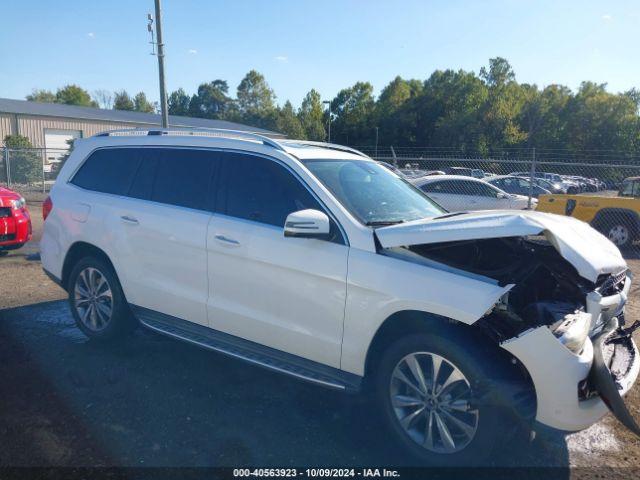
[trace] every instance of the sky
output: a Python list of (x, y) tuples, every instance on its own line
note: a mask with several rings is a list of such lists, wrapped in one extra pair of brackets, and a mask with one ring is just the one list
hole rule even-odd
[[(241, 79), (251, 68), (260, 71), (274, 90), (280, 105), (290, 99), (296, 107), (311, 88), (318, 90), (324, 99), (332, 98), (341, 89), (360, 81), (371, 81), (377, 93), (397, 75), (424, 80), (436, 69), (452, 68), (478, 72), (494, 56), (506, 57), (513, 67), (518, 81), (543, 86), (559, 82), (575, 90), (584, 79), (607, 84), (610, 91), (617, 92), (640, 86), (640, 63), (638, 59), (638, 33), (640, 25), (640, 1), (554, 0), (163, 0), (163, 26), (166, 48), (166, 72), (168, 92), (180, 87), (193, 94), (199, 84), (220, 78), (228, 81), (232, 95)], [(23, 98), (35, 88), (54, 90), (72, 82), (90, 91), (127, 89), (131, 95), (144, 90), (153, 101), (158, 99), (157, 60), (152, 55), (146, 15), (153, 11), (153, 0), (49, 0), (0, 0), (0, 97)]]

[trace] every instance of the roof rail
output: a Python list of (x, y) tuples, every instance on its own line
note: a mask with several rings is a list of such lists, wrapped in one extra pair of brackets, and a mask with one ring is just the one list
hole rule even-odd
[(93, 136), (95, 137), (118, 136), (150, 136), (154, 135), (165, 136), (194, 136), (215, 137), (250, 141), (260, 143), (274, 148), (278, 150), (284, 151), (283, 147), (275, 140), (266, 136), (254, 133), (236, 130), (197, 127), (175, 127), (163, 128), (157, 127), (139, 128), (119, 129), (102, 132)]
[(313, 146), (351, 153), (368, 158), (370, 158), (369, 156), (358, 150), (353, 148), (337, 144), (322, 142), (302, 140), (286, 139), (280, 142), (285, 145), (288, 144), (297, 144), (302, 145)]

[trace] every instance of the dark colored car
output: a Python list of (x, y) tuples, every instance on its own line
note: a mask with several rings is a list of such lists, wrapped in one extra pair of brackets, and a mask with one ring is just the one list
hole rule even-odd
[(445, 167), (441, 170), (446, 174), (449, 175), (455, 175), (466, 176), (475, 178), (477, 177), (473, 174), (474, 170), (474, 169), (469, 168), (465, 167)]
[[(508, 193), (513, 194), (528, 196), (531, 189), (531, 183), (528, 178), (513, 176), (493, 176), (484, 180)], [(552, 191), (541, 187), (534, 182), (532, 192), (532, 196), (536, 198), (541, 194), (548, 194)]]

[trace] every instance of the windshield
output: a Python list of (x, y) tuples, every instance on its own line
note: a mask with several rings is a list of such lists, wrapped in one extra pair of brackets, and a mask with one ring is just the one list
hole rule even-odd
[(377, 226), (392, 224), (440, 215), (445, 211), (412, 185), (375, 162), (360, 160), (314, 160), (303, 161), (305, 165), (320, 182), (336, 197), (338, 201), (362, 223), (366, 225)]

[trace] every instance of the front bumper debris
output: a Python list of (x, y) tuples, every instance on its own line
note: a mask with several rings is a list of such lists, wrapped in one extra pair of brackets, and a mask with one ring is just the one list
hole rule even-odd
[(594, 350), (593, 363), (587, 381), (587, 391), (595, 391), (617, 419), (631, 431), (640, 437), (640, 428), (625, 405), (622, 394), (626, 393), (637, 376), (640, 365), (638, 351), (631, 337), (634, 330), (640, 327), (640, 323), (636, 322), (632, 327), (625, 329), (618, 326), (618, 319), (614, 317), (607, 324), (599, 334), (592, 339)]

